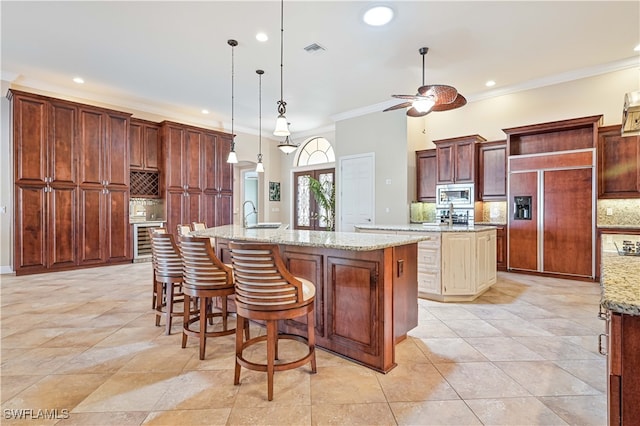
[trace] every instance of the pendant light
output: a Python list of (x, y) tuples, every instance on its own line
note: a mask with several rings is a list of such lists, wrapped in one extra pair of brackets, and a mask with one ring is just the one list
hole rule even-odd
[(235, 144), (234, 121), (234, 48), (238, 43), (236, 40), (230, 39), (226, 42), (231, 46), (232, 55), (231, 80), (231, 137), (232, 135), (231, 149), (228, 156), (227, 163), (235, 164), (239, 162), (235, 151)]
[(283, 31), (283, 8), (284, 0), (281, 0), (281, 36), (280, 57), (281, 61), (280, 66), (280, 73), (281, 95), (280, 100), (277, 102), (278, 106), (277, 110), (279, 114), (276, 121), (276, 125), (275, 129), (273, 133), (276, 136), (289, 136), (290, 134), (286, 117), (285, 118), (286, 108), (286, 103), (283, 99)]
[(288, 154), (292, 153), (297, 150), (298, 146), (298, 145), (293, 143), (290, 138), (290, 136), (286, 136), (285, 140), (282, 143), (278, 144), (278, 148), (284, 153), (288, 155)]
[(261, 95), (262, 75), (265, 74), (263, 70), (258, 69), (256, 72), (259, 76), (259, 152), (257, 158), (258, 160), (256, 168), (257, 173), (264, 173), (264, 166), (262, 161), (261, 144), (261, 135), (262, 131), (261, 120), (261, 115), (262, 117), (261, 110), (262, 104)]

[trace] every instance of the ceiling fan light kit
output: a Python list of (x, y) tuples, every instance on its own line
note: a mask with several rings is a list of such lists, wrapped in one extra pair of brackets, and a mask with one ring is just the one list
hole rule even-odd
[(433, 111), (446, 111), (461, 107), (467, 103), (466, 98), (458, 92), (456, 88), (448, 85), (425, 85), (425, 57), (429, 49), (426, 47), (423, 47), (418, 50), (422, 58), (422, 86), (419, 87), (416, 95), (392, 95), (392, 97), (406, 100), (405, 102), (395, 105), (384, 110), (384, 112), (410, 107), (406, 112), (407, 116), (414, 117), (421, 117), (426, 115)]

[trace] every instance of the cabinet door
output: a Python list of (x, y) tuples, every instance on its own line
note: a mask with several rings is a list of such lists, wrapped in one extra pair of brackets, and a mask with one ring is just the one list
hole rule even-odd
[(482, 200), (506, 200), (506, 141), (496, 144), (492, 143), (488, 144), (482, 144), (479, 149), (479, 175), (480, 181), (478, 186), (479, 198)]
[(544, 171), (544, 227), (543, 232), (544, 258), (543, 272), (563, 273), (588, 277), (594, 277), (592, 254), (593, 250), (593, 231), (594, 227), (592, 211), (592, 168)]
[(598, 193), (600, 198), (640, 198), (640, 136), (621, 137), (620, 125), (599, 128), (598, 153)]
[(176, 234), (176, 226), (183, 223), (183, 204), (184, 192), (180, 190), (171, 190), (166, 193), (165, 200), (167, 227), (169, 233)]
[(231, 136), (220, 136), (217, 138), (216, 149), (216, 181), (220, 191), (224, 191), (233, 192), (233, 164), (227, 163), (228, 154), (231, 148)]
[(105, 141), (105, 116), (101, 111), (90, 109), (81, 108), (79, 112), (79, 135), (80, 139), (79, 146), (79, 182), (81, 185), (86, 184), (93, 184), (102, 187), (105, 180), (104, 139)]
[(131, 169), (144, 170), (144, 165), (143, 159), (144, 153), (144, 125), (136, 122), (132, 119), (129, 129), (129, 138), (130, 158), (129, 163)]
[(470, 140), (468, 141), (463, 141), (457, 142), (454, 146), (454, 158), (455, 162), (454, 169), (454, 181), (457, 183), (473, 183), (475, 180), (475, 140)]
[(201, 160), (204, 164), (205, 159), (203, 153), (205, 152), (204, 147), (203, 134), (200, 132), (189, 130), (186, 133), (186, 142), (183, 154), (183, 185), (190, 189), (199, 189), (203, 187), (204, 168), (201, 165)]
[(129, 209), (129, 198), (127, 190), (110, 189), (105, 194), (105, 206), (106, 210), (105, 215), (108, 243), (108, 253), (106, 253), (106, 260), (114, 262), (117, 261), (125, 261), (132, 258), (130, 238)]
[(202, 144), (203, 169), (202, 190), (209, 192), (219, 192), (219, 184), (217, 181), (217, 171), (218, 164), (216, 143), (218, 138), (215, 134), (207, 133), (203, 133)]
[(417, 201), (435, 201), (436, 197), (436, 171), (437, 169), (436, 150), (427, 150), (425, 151), (416, 151), (416, 158), (417, 190)]
[(506, 246), (507, 248), (505, 228), (504, 226), (497, 226), (496, 233), (496, 262), (497, 270), (506, 271), (507, 266), (506, 257)]
[(443, 143), (436, 146), (437, 165), (437, 183), (439, 184), (454, 183), (455, 175), (454, 176), (455, 158), (455, 143)]
[(159, 171), (159, 141), (160, 143), (159, 128), (157, 125), (144, 125), (143, 152), (143, 167), (148, 171)]
[(45, 190), (43, 186), (15, 185), (15, 236), (14, 259), (14, 267), (17, 272), (25, 272), (29, 271), (36, 272), (43, 270), (48, 266), (47, 258), (46, 213), (47, 207)]
[(462, 295), (475, 294), (476, 290), (475, 285), (476, 278), (475, 273), (475, 237), (474, 233), (445, 233), (442, 237), (442, 293), (445, 295)]
[(105, 170), (104, 179), (111, 189), (128, 190), (129, 182), (129, 160), (128, 155), (129, 151), (128, 138), (129, 117), (125, 115), (117, 115), (113, 113), (107, 113), (105, 118), (106, 124), (106, 136), (104, 140), (104, 148), (105, 154), (104, 158), (105, 164)]
[(106, 211), (105, 204), (104, 187), (81, 187), (79, 193), (79, 205), (80, 209), (79, 220), (79, 264), (84, 265), (103, 263), (106, 258), (106, 252), (108, 244), (106, 232), (104, 215)]
[(47, 134), (48, 124), (47, 116), (48, 110), (48, 102), (37, 98), (31, 98), (19, 95), (14, 95), (13, 104), (13, 122), (14, 152), (15, 184), (40, 184), (44, 187), (44, 181), (48, 174), (47, 159), (48, 151)]
[(162, 138), (165, 166), (164, 172), (166, 181), (166, 186), (167, 190), (176, 190), (183, 191), (183, 174), (187, 174), (183, 170), (185, 164), (183, 161), (183, 147), (185, 144), (185, 132), (183, 128), (169, 124), (164, 124), (162, 131)]
[(78, 261), (77, 217), (78, 206), (77, 199), (78, 190), (76, 186), (66, 187), (60, 185), (57, 187), (53, 187), (48, 194), (48, 198), (47, 245), (47, 264), (50, 269), (63, 268), (71, 267), (77, 265)]
[(531, 216), (531, 220), (514, 220), (513, 217), (514, 210), (512, 205), (508, 206), (509, 217), (508, 238), (508, 268), (535, 271), (538, 269), (538, 257), (537, 253), (538, 243), (538, 229), (537, 225), (538, 219), (537, 181), (538, 177), (538, 173), (534, 171), (532, 172), (516, 173), (510, 173), (510, 192), (511, 198), (508, 203), (512, 203), (514, 196), (532, 196)]
[(233, 194), (228, 192), (221, 192), (215, 199), (215, 211), (216, 213), (215, 226), (219, 226), (228, 225), (233, 223)]
[(497, 278), (496, 273), (496, 240), (494, 231), (487, 231), (476, 234), (476, 250), (477, 272), (476, 280), (477, 292), (483, 291), (486, 288), (495, 283)]

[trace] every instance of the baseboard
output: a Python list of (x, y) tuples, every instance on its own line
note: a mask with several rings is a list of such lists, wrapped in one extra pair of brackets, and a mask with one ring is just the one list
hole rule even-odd
[(14, 272), (11, 266), (0, 266), (0, 274), (13, 274)]

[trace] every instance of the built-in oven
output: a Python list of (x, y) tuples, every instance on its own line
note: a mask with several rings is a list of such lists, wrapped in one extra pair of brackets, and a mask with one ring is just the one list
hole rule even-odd
[(436, 185), (436, 206), (438, 209), (449, 208), (453, 205), (454, 209), (464, 208), (473, 209), (475, 200), (474, 195), (474, 184), (448, 184), (444, 185)]

